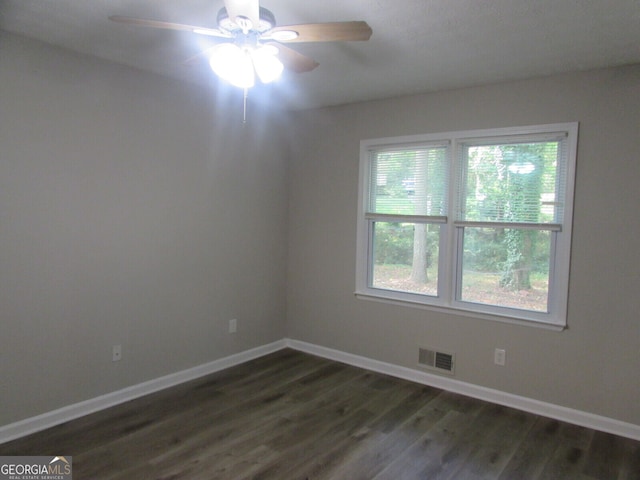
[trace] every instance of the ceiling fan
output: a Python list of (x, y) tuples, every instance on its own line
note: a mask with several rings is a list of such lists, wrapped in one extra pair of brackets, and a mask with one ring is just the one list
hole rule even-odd
[(207, 57), (212, 69), (216, 74), (230, 83), (246, 90), (254, 86), (256, 75), (262, 83), (268, 83), (277, 79), (285, 68), (296, 73), (310, 72), (319, 65), (316, 61), (284, 45), (288, 43), (347, 41), (367, 41), (373, 32), (365, 21), (355, 21), (277, 26), (274, 14), (259, 5), (259, 0), (224, 0), (224, 6), (217, 15), (217, 27), (213, 28), (116, 15), (108, 17), (114, 22), (163, 29), (186, 31), (212, 37), (217, 40), (217, 44), (189, 60)]

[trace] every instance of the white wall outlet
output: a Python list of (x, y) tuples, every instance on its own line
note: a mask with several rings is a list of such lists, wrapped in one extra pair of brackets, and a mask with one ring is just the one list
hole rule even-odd
[(501, 366), (505, 366), (506, 362), (506, 351), (507, 350), (503, 349), (496, 348), (494, 352), (494, 363), (497, 365)]
[(237, 329), (237, 319), (230, 319), (229, 322), (229, 333), (236, 333)]
[(113, 362), (120, 361), (122, 358), (122, 346), (120, 345), (113, 345), (112, 350), (112, 360)]

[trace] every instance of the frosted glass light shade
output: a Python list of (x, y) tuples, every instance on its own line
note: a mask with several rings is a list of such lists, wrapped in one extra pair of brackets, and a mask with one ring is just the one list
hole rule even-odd
[(278, 48), (272, 45), (261, 45), (256, 48), (250, 47), (243, 47), (230, 43), (224, 43), (214, 48), (209, 60), (211, 68), (219, 77), (240, 88), (250, 88), (254, 86), (256, 73), (262, 83), (270, 83), (279, 78), (284, 68), (282, 62), (277, 58)]
[(210, 65), (212, 69), (217, 75), (226, 80), (233, 85), (242, 88), (250, 88), (254, 86), (255, 82), (254, 70), (251, 55), (247, 50), (241, 48), (234, 44), (226, 43), (215, 48), (210, 58)]
[(284, 68), (282, 63), (276, 56), (278, 52), (277, 48), (273, 46), (262, 46), (251, 52), (251, 55), (256, 72), (262, 83), (269, 83), (274, 81), (280, 77)]

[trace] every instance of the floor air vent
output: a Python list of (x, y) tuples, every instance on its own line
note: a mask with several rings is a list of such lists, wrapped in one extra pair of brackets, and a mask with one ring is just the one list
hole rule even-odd
[(454, 371), (454, 354), (420, 347), (419, 350), (419, 358), (418, 362), (419, 366), (443, 373), (453, 375)]

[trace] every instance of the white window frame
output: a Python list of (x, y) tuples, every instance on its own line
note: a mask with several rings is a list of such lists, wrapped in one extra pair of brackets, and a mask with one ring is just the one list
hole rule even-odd
[[(578, 133), (578, 122), (464, 131), (362, 140), (360, 144), (360, 159), (358, 209), (356, 275), (356, 287), (355, 294), (359, 298), (424, 308), (436, 311), (502, 322), (536, 326), (559, 330), (566, 329), (575, 173)], [(458, 170), (459, 150), (465, 141), (503, 137), (507, 140), (528, 135), (536, 140), (544, 136), (565, 134), (567, 152), (566, 181), (563, 200), (564, 212), (562, 224), (549, 226), (553, 233), (550, 267), (548, 312), (540, 312), (466, 302), (456, 299), (462, 262), (460, 251), (465, 222), (455, 221), (459, 198), (456, 191), (456, 174)], [(381, 220), (385, 215), (367, 215), (369, 180), (371, 162), (370, 151), (387, 147), (400, 147), (418, 144), (446, 142), (450, 143), (449, 198), (447, 215), (433, 221), (441, 225), (438, 273), (438, 297), (371, 287), (373, 226), (375, 219)], [(393, 216), (385, 216), (392, 220)]]

